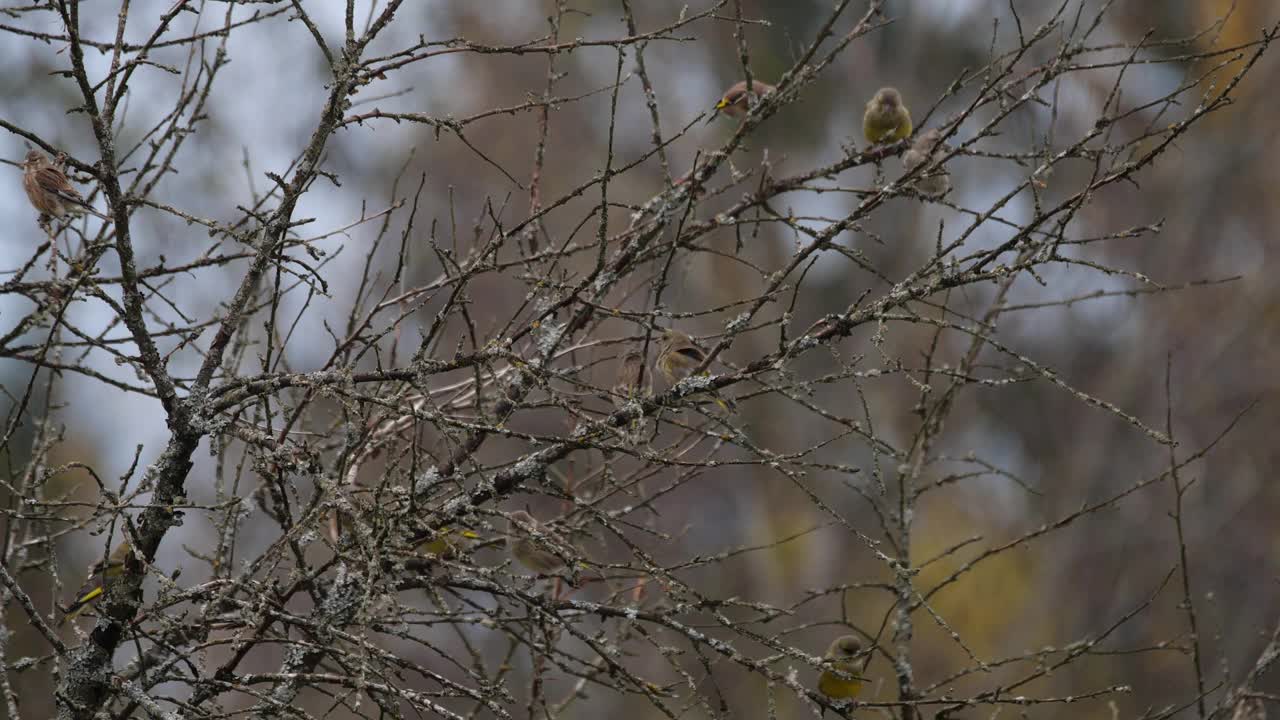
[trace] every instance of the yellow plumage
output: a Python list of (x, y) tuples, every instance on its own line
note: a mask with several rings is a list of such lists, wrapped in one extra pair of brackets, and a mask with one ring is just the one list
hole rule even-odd
[(107, 585), (115, 578), (123, 574), (125, 561), (132, 551), (130, 544), (125, 540), (112, 551), (105, 564), (101, 561), (96, 562), (90, 569), (88, 577), (84, 585), (77, 594), (77, 599), (65, 611), (61, 622), (66, 622), (75, 618), (83, 609), (103, 595)]
[(861, 644), (857, 637), (850, 635), (840, 637), (833, 641), (824, 656), (824, 660), (829, 661), (832, 668), (824, 670), (819, 677), (818, 688), (821, 693), (833, 699), (855, 699), (862, 689), (863, 679), (859, 673), (855, 659), (861, 652)]
[(901, 141), (911, 136), (912, 130), (912, 123), (909, 111), (906, 107), (899, 92), (894, 88), (881, 88), (867, 104), (863, 120), (863, 130), (865, 139), (872, 144)]
[(478, 539), (479, 535), (473, 532), (465, 530), (459, 531), (446, 527), (436, 532), (434, 536), (417, 545), (417, 553), (432, 555), (442, 559), (450, 558), (456, 555), (461, 544), (457, 536), (471, 540)]

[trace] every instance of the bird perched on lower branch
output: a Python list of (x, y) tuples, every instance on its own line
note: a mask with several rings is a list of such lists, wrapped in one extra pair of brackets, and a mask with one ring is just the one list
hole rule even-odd
[[(672, 386), (690, 376), (706, 359), (706, 353), (685, 333), (672, 329), (665, 329), (664, 338), (657, 359), (657, 366)], [(707, 392), (719, 406), (727, 412), (735, 412), (736, 406), (732, 401), (724, 397), (717, 391), (713, 389)]]
[[(940, 143), (941, 131), (936, 127), (920, 135), (903, 155), (902, 160), (905, 169), (909, 172), (918, 167), (935, 160), (940, 160), (947, 152), (946, 146)], [(947, 172), (940, 166), (919, 175), (914, 183), (915, 189), (923, 195), (930, 197), (939, 197), (946, 194), (951, 189), (951, 181)]]
[(633, 400), (643, 396), (643, 384), (644, 356), (639, 350), (631, 350), (624, 355), (618, 367), (616, 382), (612, 389), (614, 404), (620, 409)]
[(862, 652), (862, 645), (858, 638), (852, 635), (843, 635), (833, 641), (824, 655), (824, 659), (829, 665), (829, 669), (824, 669), (819, 678), (818, 687), (819, 691), (828, 697), (839, 700), (856, 698), (861, 690), (864, 679), (860, 675), (854, 659)]
[(518, 510), (508, 514), (508, 524), (507, 547), (513, 558), (526, 568), (541, 575), (549, 575), (566, 566), (570, 551), (560, 538), (525, 511)]
[(89, 576), (81, 589), (77, 594), (77, 598), (64, 612), (62, 623), (72, 620), (86, 607), (100, 598), (105, 592), (108, 585), (116, 578), (123, 574), (127, 557), (132, 553), (132, 547), (126, 539), (112, 551), (106, 561), (99, 560), (89, 569)]

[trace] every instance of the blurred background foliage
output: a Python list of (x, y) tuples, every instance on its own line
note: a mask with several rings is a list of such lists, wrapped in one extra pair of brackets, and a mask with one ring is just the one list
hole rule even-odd
[[(1171, 369), (1173, 427), (1181, 458), (1212, 441), (1251, 401), (1259, 403), (1213, 452), (1182, 475), (1196, 480), (1185, 502), (1188, 558), (1210, 685), (1250, 667), (1277, 617), (1280, 495), (1272, 474), (1279, 463), (1280, 285), (1276, 284), (1279, 159), (1274, 91), (1280, 68), (1273, 52), (1243, 81), (1236, 103), (1202, 124), (1131, 185), (1111, 187), (1080, 215), (1070, 232), (1085, 237), (1160, 222), (1161, 234), (1094, 245), (1089, 251), (1168, 287), (1201, 280), (1235, 280), (1167, 293), (1099, 298), (1001, 315), (997, 338), (1090, 394), (1109, 400), (1155, 428), (1164, 425), (1166, 362)], [(1043, 382), (963, 391), (939, 450), (958, 461), (929, 470), (924, 482), (940, 481), (972, 452), (1019, 477), (1034, 493), (996, 476), (946, 484), (923, 498), (914, 520), (913, 558), (919, 564), (973, 537), (974, 542), (921, 568), (917, 585), (932, 588), (979, 554), (1163, 472), (1168, 452), (1120, 421)], [(1165, 482), (983, 563), (931, 599), (932, 607), (980, 658), (989, 660), (1094, 636), (1153, 594), (1177, 560), (1172, 488)], [(797, 102), (771, 118), (732, 162), (739, 170), (790, 172), (832, 160), (858, 138), (862, 105), (883, 84), (900, 87), (919, 122), (960, 71), (986, 63), (993, 43), (1006, 48), (1016, 38), (1011, 5), (1029, 28), (1058, 5), (1040, 0), (915, 0), (888, 3), (889, 25), (858, 41)], [(396, 174), (426, 178), (419, 227), (465, 245), (489, 210), (512, 221), (526, 215), (528, 199), (495, 165), (525, 183), (537, 134), (536, 111), (522, 109), (465, 126), (466, 141), (417, 125), (376, 121), (376, 131), (340, 132), (329, 146), (327, 166), (342, 182), (308, 194), (298, 215), (317, 218), (316, 228), (338, 227), (387, 199)], [(311, 130), (328, 72), (301, 24), (270, 22), (236, 34), (210, 111), (161, 190), (162, 201), (225, 221), (264, 187), (263, 171), (281, 172)], [(790, 604), (816, 586), (893, 581), (867, 548), (827, 522), (807, 495), (762, 469), (725, 468), (668, 496), (657, 506), (664, 528), (678, 528), (672, 557), (795, 539), (694, 571), (721, 595)], [(1190, 699), (1194, 685), (1179, 591), (1170, 583), (1141, 618), (1119, 629), (1102, 654), (1050, 674), (1016, 694), (1063, 696), (1110, 685), (1133, 686), (1115, 701), (1122, 717)], [(353, 113), (377, 108), (458, 117), (526, 102), (546, 91), (547, 57), (448, 53), (365, 89)], [(139, 442), (154, 454), (165, 429), (153, 402), (69, 375), (48, 398), (65, 428), (53, 459), (84, 459), (109, 477), (125, 471)], [(92, 136), (76, 105), (63, 47), (6, 34), (0, 45), (0, 114), (87, 161), (95, 159)], [(1229, 15), (1200, 41), (1205, 50), (1249, 43), (1280, 16), (1271, 0), (1116, 0), (1095, 40), (1118, 43), (1190, 35)], [(731, 23), (707, 24), (681, 40), (651, 43), (646, 56), (668, 134), (688, 124), (741, 75)], [(550, 2), (534, 0), (429, 1), (406, 8), (415, 15), (381, 39), (385, 51), (422, 36), (504, 45), (549, 33)], [(949, 208), (900, 198), (890, 201), (865, 228), (840, 240), (862, 251), (888, 278), (900, 278), (926, 258), (939, 231), (965, 222)], [(542, 195), (554, 199), (604, 170), (609, 92), (553, 107)], [(986, 150), (1039, 149), (1048, 131), (1072, 139), (1091, 128), (1115, 75), (1104, 70), (1063, 80), (1056, 118), (1043, 109), (1018, 111)], [(831, 5), (826, 0), (743, 0), (744, 15), (769, 21), (747, 31), (753, 74), (772, 81), (789, 65)], [(681, 267), (666, 300), (676, 313), (720, 306), (752, 293), (760, 280), (731, 260), (704, 255)], [(820, 623), (788, 640), (818, 655), (841, 617), (874, 631), (891, 606), (888, 593), (857, 589), (816, 598), (791, 623)], [(744, 403), (743, 419), (755, 439), (779, 453), (800, 450), (828, 432), (823, 420), (773, 396)], [(794, 311), (800, 327), (886, 284), (823, 257)], [(951, 165), (956, 205), (984, 209), (1032, 170), (992, 158), (960, 157)], [(917, 392), (901, 375), (861, 381), (880, 435), (901, 445), (915, 432)], [(295, 368), (310, 368), (332, 348), (321, 322), (343, 317), (357, 272), (333, 272), (330, 293), (302, 323), (286, 360)], [(135, 217), (142, 264), (193, 259), (204, 247), (175, 219), (142, 209)], [(866, 484), (875, 459), (862, 443), (843, 441), (818, 455), (864, 468), (862, 479), (814, 478), (823, 500), (869, 529), (876, 521), (847, 483)], [(1130, 280), (1066, 267), (1039, 283), (1019, 282), (1008, 303), (1034, 303), (1133, 287)], [(555, 97), (575, 97), (613, 83), (617, 57), (610, 49), (585, 49), (555, 59)], [(927, 686), (974, 662), (946, 630), (917, 614), (916, 681)], [(876, 339), (862, 332), (839, 347), (873, 369), (889, 356), (913, 363), (933, 337), (923, 325)], [(35, 226), (13, 169), (5, 173), (3, 268), (14, 269), (28, 256)], [(615, 140), (618, 158), (631, 160), (652, 147), (640, 83), (627, 78)], [(130, 139), (167, 108), (178, 79), (157, 71), (136, 86), (121, 135)], [(625, 33), (616, 2), (580, 0), (559, 31), (561, 41)], [(1123, 84), (1127, 104), (1160, 95), (1208, 63), (1133, 66)], [(488, 328), (527, 292), (523, 280), (490, 276), (471, 291), (472, 312)], [(581, 197), (547, 216), (543, 238), (596, 233), (595, 197)], [(773, 225), (747, 236), (741, 255), (762, 267), (780, 267), (798, 239)], [(664, 188), (663, 167), (653, 160), (612, 181), (618, 201), (638, 205)], [(722, 122), (695, 128), (668, 149), (673, 176), (732, 131)], [(759, 715), (762, 680), (726, 667), (718, 685), (742, 717)], [(62, 600), (102, 548), (102, 539), (77, 537), (63, 547)], [(797, 215), (846, 215), (857, 197), (806, 193), (783, 198)], [(337, 269), (358, 269), (371, 230), (362, 228), (324, 240)], [(188, 310), (213, 313), (230, 286), (203, 275), (180, 291)], [(9, 610), (10, 660), (43, 652), (19, 611)], [(678, 16), (683, 0), (634, 1), (641, 32)], [(1029, 708), (1034, 717), (1113, 717), (1105, 702)], [(583, 718), (609, 712), (656, 718), (618, 698), (579, 706)], [(895, 699), (892, 669), (876, 658), (870, 700)], [(50, 678), (27, 672), (19, 686), (23, 706), (50, 695)], [(340, 38), (340, 3), (307, 2), (328, 33)], [(1005, 671), (997, 668), (955, 684), (955, 696), (995, 686)], [(9, 394), (29, 381), (31, 366), (6, 360), (0, 371)], [(847, 385), (835, 385), (817, 401), (846, 409), (862, 402)], [(424, 251), (411, 268), (410, 285), (434, 279), (441, 267)], [(768, 338), (749, 336), (729, 350), (730, 361), (768, 351)], [(104, 328), (111, 318), (87, 302), (72, 310), (84, 326)], [(109, 39), (115, 18), (86, 14), (86, 36)], [(48, 577), (22, 578), (45, 608), (55, 590)], [(187, 559), (178, 541), (163, 548), (157, 565), (173, 569)], [(26, 148), (18, 137), (2, 134), (0, 156), (17, 162)], [(1080, 181), (1066, 167), (1047, 180), (1046, 196)], [(83, 474), (66, 472), (54, 479), (87, 502)], [(544, 430), (564, 419), (549, 411), (516, 420)], [(209, 530), (194, 521), (179, 529), (183, 543), (199, 544)], [(836, 370), (836, 363), (811, 355), (800, 363), (805, 374)], [(589, 454), (561, 470), (585, 475), (604, 460)], [(930, 125), (964, 107), (964, 96), (943, 101)], [(6, 294), (0, 317), (28, 312), (25, 301)], [(199, 465), (190, 484), (192, 500), (209, 501)], [(738, 196), (737, 188), (697, 211), (706, 218)], [(843, 185), (867, 185), (873, 171), (858, 169), (841, 178)], [(979, 309), (990, 297), (968, 288), (959, 303)], [(1024, 196), (1006, 209), (1012, 219), (1032, 213)], [(737, 238), (721, 229), (717, 246), (732, 256)], [(718, 330), (716, 318), (687, 326), (696, 335)], [(804, 709), (786, 697), (779, 716), (801, 717)], [(625, 227), (630, 209), (616, 207), (609, 226)], [(983, 227), (989, 245), (1009, 234), (998, 227)], [(181, 66), (183, 50), (155, 58)], [(611, 365), (604, 363), (596, 380), (607, 387)], [(1165, 651), (1123, 653), (1163, 642)], [(954, 359), (968, 344), (951, 336)], [(643, 290), (622, 304), (640, 309)], [(1258, 690), (1280, 693), (1274, 677)], [(179, 351), (177, 368), (195, 357)]]

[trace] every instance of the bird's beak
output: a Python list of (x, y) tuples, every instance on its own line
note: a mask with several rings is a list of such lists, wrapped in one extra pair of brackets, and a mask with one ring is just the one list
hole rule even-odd
[(722, 110), (729, 104), (725, 98), (721, 98), (716, 104), (713, 109), (705, 124), (709, 124), (717, 118), (721, 110)]

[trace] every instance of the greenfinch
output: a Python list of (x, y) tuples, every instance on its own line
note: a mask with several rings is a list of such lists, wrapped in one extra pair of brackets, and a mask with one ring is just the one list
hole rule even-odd
[(445, 527), (437, 531), (431, 536), (425, 539), (416, 546), (417, 553), (434, 556), (440, 559), (448, 559), (456, 556), (463, 543), (460, 538), (471, 540), (479, 539), (479, 535), (468, 530), (459, 531), (449, 527)]
[(746, 116), (750, 108), (750, 95), (755, 95), (757, 100), (761, 97), (775, 91), (775, 87), (758, 80), (753, 80), (751, 93), (747, 93), (747, 86), (745, 81), (740, 81), (731, 86), (723, 95), (714, 107), (713, 112), (708, 119), (707, 124), (717, 118), (719, 114), (734, 118), (741, 118)]
[(508, 524), (507, 547), (513, 558), (526, 568), (538, 574), (548, 575), (565, 566), (564, 546), (554, 534), (544, 527), (527, 512), (521, 509), (508, 514)]
[[(910, 171), (935, 159), (940, 159), (946, 151), (945, 146), (940, 146), (941, 131), (937, 128), (933, 128), (921, 134), (904, 154), (902, 159), (905, 170)], [(930, 197), (939, 197), (946, 194), (951, 188), (950, 177), (943, 168), (939, 167), (920, 175), (915, 181), (914, 186), (920, 194)]]
[(871, 144), (894, 142), (906, 139), (912, 134), (912, 123), (910, 114), (898, 90), (889, 86), (879, 90), (867, 104), (863, 119), (863, 130), (865, 139)]
[[(695, 369), (705, 361), (706, 353), (686, 333), (668, 328), (664, 333), (664, 339), (657, 358), (657, 366), (669, 383), (673, 385), (690, 376)], [(729, 413), (735, 411), (735, 404), (712, 389), (709, 394), (720, 407)]]
[(845, 635), (837, 638), (832, 642), (824, 656), (824, 660), (830, 664), (829, 669), (824, 669), (819, 678), (818, 687), (820, 692), (830, 698), (839, 700), (856, 698), (860, 692), (864, 679), (858, 673), (854, 659), (862, 652), (862, 645), (858, 638), (852, 635)]
[(110, 554), (105, 563), (99, 559), (89, 570), (89, 576), (84, 585), (77, 594), (77, 598), (65, 611), (61, 622), (66, 622), (73, 619), (85, 608), (103, 595), (108, 584), (115, 578), (123, 574), (126, 559), (132, 552), (132, 548), (127, 540), (116, 547)]

